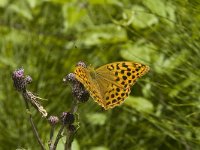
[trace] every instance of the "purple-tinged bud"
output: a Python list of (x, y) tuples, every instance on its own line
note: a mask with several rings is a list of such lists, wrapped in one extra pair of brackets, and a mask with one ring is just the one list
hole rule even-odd
[(80, 102), (87, 102), (89, 100), (90, 94), (89, 93), (85, 88), (82, 83), (78, 82), (77, 83), (73, 85), (72, 92), (73, 96)]
[(21, 68), (17, 69), (17, 70), (13, 72), (13, 78), (24, 78), (24, 69), (22, 68)]
[(54, 126), (55, 125), (59, 122), (59, 118), (56, 116), (50, 116), (48, 119), (49, 123)]
[(17, 89), (15, 90), (21, 91), (25, 91), (26, 89), (26, 83), (24, 82), (25, 80), (24, 73), (24, 69), (22, 68), (18, 69), (17, 70), (13, 72), (12, 76), (14, 87)]
[(25, 83), (28, 84), (30, 84), (32, 82), (32, 78), (29, 76), (28, 75), (25, 79)]
[(64, 82), (68, 82), (71, 83), (72, 93), (75, 98), (80, 102), (84, 102), (88, 101), (89, 97), (90, 96), (88, 91), (84, 88), (83, 84), (80, 82), (75, 78), (75, 74), (73, 73), (69, 73), (63, 80)]
[(69, 73), (68, 75), (63, 78), (63, 82), (65, 83), (69, 82), (72, 83), (77, 82), (76, 77), (75, 79), (75, 74), (73, 73)]

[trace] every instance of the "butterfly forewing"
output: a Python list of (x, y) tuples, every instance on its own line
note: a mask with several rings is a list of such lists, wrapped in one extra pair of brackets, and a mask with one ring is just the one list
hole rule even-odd
[(139, 63), (127, 62), (117, 62), (115, 63), (111, 63), (100, 67), (96, 69), (97, 74), (113, 82), (117, 85), (124, 88), (132, 86), (138, 78), (139, 78), (145, 74), (149, 71), (149, 67), (145, 65)]
[(109, 90), (105, 93), (104, 97), (105, 105), (104, 107), (106, 110), (114, 107), (119, 105), (123, 103), (126, 98), (127, 98), (130, 92), (130, 88), (121, 88), (115, 85), (116, 84), (111, 84), (108, 89)]
[(90, 71), (86, 68), (78, 66), (77, 68), (76, 66), (75, 73), (74, 71), (77, 80), (82, 83), (87, 90), (90, 94), (90, 95), (95, 101), (96, 102), (103, 107), (104, 106), (104, 102), (102, 101), (102, 97), (100, 91), (99, 86), (95, 80), (90, 76)]

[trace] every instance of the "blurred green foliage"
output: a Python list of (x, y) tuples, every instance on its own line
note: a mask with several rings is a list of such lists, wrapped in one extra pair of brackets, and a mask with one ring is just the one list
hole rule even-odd
[[(147, 150), (151, 149), (174, 150), (200, 150), (200, 125), (199, 121), (200, 101), (200, 24), (200, 2), (196, 0), (187, 1), (183, 0), (145, 0), (141, 1), (123, 0), (47, 0), (0, 0), (0, 7), (0, 116), (0, 150), (21, 148), (30, 149), (40, 149), (32, 132), (22, 98), (15, 90), (12, 85), (11, 74), (16, 68), (24, 67), (25, 73), (33, 77), (33, 83), (29, 86), (30, 90), (36, 93), (41, 97), (49, 99), (41, 102), (50, 115), (60, 115), (61, 112), (69, 110), (72, 100), (70, 88), (63, 85), (62, 78), (74, 69), (75, 64), (81, 60), (96, 67), (111, 62), (123, 60), (128, 60), (145, 63), (151, 67), (151, 71), (133, 87), (131, 95), (124, 104), (111, 110), (104, 111), (92, 100), (80, 106), (79, 111), (80, 127), (76, 135), (73, 149), (79, 150)], [(35, 121), (41, 137), (47, 146), (50, 128), (47, 122), (33, 109)], [(62, 149), (64, 143), (60, 141), (58, 149)]]

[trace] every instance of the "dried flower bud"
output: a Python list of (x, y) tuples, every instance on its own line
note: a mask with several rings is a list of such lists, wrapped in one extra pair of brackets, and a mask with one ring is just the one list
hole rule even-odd
[(32, 78), (29, 76), (25, 77), (24, 73), (24, 69), (22, 68), (20, 68), (13, 72), (12, 77), (14, 86), (17, 90), (21, 92), (25, 92), (26, 90), (26, 85), (31, 83), (32, 82)]
[(32, 78), (29, 76), (25, 77), (24, 73), (24, 69), (22, 68), (20, 68), (13, 72), (12, 77), (14, 86), (18, 91), (22, 92), (22, 95), (26, 101), (26, 102), (30, 102), (32, 105), (34, 107), (41, 113), (43, 117), (47, 117), (48, 113), (47, 112), (39, 102), (38, 100), (43, 98), (41, 98), (39, 97), (34, 95), (34, 94), (26, 89), (26, 85), (32, 82)]
[(59, 122), (59, 118), (56, 116), (50, 116), (48, 119), (49, 123), (52, 125), (54, 125), (58, 123)]
[(63, 82), (65, 83), (69, 83), (67, 82), (72, 83), (78, 82), (77, 81), (75, 77), (75, 74), (73, 73), (69, 73), (68, 75), (63, 78)]
[(24, 78), (25, 80), (24, 73), (24, 69), (22, 68), (18, 69), (17, 70), (13, 72), (12, 76), (14, 87), (17, 89), (15, 90), (21, 91), (25, 91), (26, 89), (26, 83), (23, 81), (25, 81)]
[(24, 76), (24, 69), (22, 68), (20, 68), (16, 70), (13, 72), (13, 78), (18, 78), (18, 79), (22, 78), (23, 80)]
[(25, 79), (25, 83), (28, 84), (30, 84), (32, 82), (32, 78), (29, 76), (28, 75)]
[(83, 84), (78, 81), (75, 77), (75, 74), (74, 73), (70, 73), (62, 80), (65, 82), (69, 81), (67, 82), (71, 83), (72, 93), (75, 98), (80, 102), (84, 102), (88, 101), (89, 97), (90, 96), (88, 91), (84, 88)]
[(41, 113), (43, 117), (47, 117), (48, 113), (47, 112), (44, 108), (40, 103), (38, 100), (41, 99), (43, 99), (39, 97), (34, 95), (33, 93), (27, 90), (21, 94), (23, 95), (23, 96), (25, 100), (26, 100), (31, 103), (33, 107), (34, 107)]
[(70, 124), (74, 123), (75, 119), (74, 115), (72, 113), (68, 112), (63, 112), (61, 116), (62, 123), (65, 124)]
[(90, 96), (89, 93), (85, 88), (82, 83), (78, 82), (77, 84), (74, 84), (72, 91), (73, 96), (80, 102), (84, 102), (88, 101)]

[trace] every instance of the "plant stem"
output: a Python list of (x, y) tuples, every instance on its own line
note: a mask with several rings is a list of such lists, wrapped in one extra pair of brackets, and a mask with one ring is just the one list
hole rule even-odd
[[(40, 138), (37, 130), (34, 123), (32, 118), (32, 114), (29, 114), (29, 120), (31, 124), (34, 134), (38, 142), (41, 147), (42, 150), (45, 150), (45, 147), (42, 142)], [(29, 112), (29, 109), (30, 111), (28, 103), (26, 98), (24, 98), (25, 104), (26, 104), (26, 108)]]
[[(71, 150), (71, 146), (73, 141), (75, 132), (69, 130), (69, 125), (67, 125), (67, 129), (68, 129), (67, 131), (67, 135), (65, 145), (65, 150)], [(73, 115), (74, 114), (77, 112), (78, 108), (78, 102), (75, 98), (74, 100), (70, 111)]]
[(49, 149), (52, 149), (53, 147), (53, 141), (52, 143), (53, 139), (52, 141), (54, 135), (55, 127), (56, 126), (52, 126), (50, 133), (50, 139), (48, 143), (49, 147)]
[(63, 124), (60, 129), (58, 133), (55, 141), (53, 145), (50, 146), (50, 150), (56, 150), (57, 145), (59, 141), (62, 136), (63, 128), (64, 130), (65, 125)]

